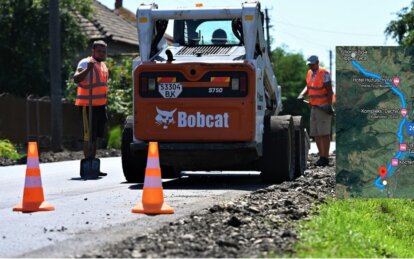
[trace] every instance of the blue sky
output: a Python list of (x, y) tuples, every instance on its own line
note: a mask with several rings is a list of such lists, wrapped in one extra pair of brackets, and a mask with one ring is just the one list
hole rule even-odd
[[(274, 40), (272, 47), (282, 46), (292, 52), (301, 52), (306, 57), (315, 53), (325, 65), (329, 67), (329, 52), (331, 48), (335, 59), (335, 46), (352, 45), (365, 46), (397, 45), (394, 40), (385, 38), (384, 31), (388, 23), (397, 17), (396, 13), (404, 7), (410, 6), (412, 0), (349, 0), (345, 1), (335, 0), (314, 0), (310, 1), (300, 0), (262, 0), (261, 3), (263, 8), (268, 7), (271, 20), (271, 35)], [(211, 0), (207, 1), (195, 0), (169, 0), (149, 1), (123, 0), (123, 6), (135, 13), (138, 6), (142, 3), (156, 2), (160, 9), (166, 9), (180, 7), (193, 7), (197, 3), (202, 3), (206, 6), (238, 6), (245, 1), (235, 0)], [(99, 0), (99, 1), (113, 10), (115, 0)]]

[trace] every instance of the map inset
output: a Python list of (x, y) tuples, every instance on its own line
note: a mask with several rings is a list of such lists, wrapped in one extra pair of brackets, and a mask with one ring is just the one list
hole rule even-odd
[(395, 198), (414, 198), (414, 52), (414, 48), (392, 47), (336, 47), (336, 89), (337, 93), (336, 114), (337, 167), (336, 171), (337, 191), (337, 196), (341, 198), (351, 197), (378, 198), (390, 197)]

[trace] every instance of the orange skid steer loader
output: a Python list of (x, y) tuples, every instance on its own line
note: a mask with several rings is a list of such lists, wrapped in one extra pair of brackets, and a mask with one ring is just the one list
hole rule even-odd
[[(144, 178), (148, 141), (159, 141), (160, 159), (163, 177), (176, 177), (181, 170), (207, 171), (212, 170), (238, 170), (261, 171), (262, 178), (267, 182), (279, 182), (293, 179), (304, 172), (309, 146), (309, 141), (300, 116), (293, 117), (289, 115), (278, 116), (282, 109), (281, 88), (278, 84), (268, 55), (263, 28), (263, 14), (260, 9), (260, 2), (244, 3), (238, 8), (217, 8), (196, 7), (191, 9), (161, 10), (154, 4), (140, 6), (137, 11), (140, 57), (134, 60), (133, 69), (133, 116), (128, 117), (122, 136), (122, 164), (125, 177), (129, 182), (142, 182)], [(173, 29), (173, 44), (167, 45), (164, 35), (168, 25)]]

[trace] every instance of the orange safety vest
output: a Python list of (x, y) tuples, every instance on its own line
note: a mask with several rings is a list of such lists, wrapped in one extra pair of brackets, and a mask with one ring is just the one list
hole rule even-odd
[[(99, 106), (106, 105), (107, 101), (108, 88), (107, 84), (108, 74), (108, 70), (106, 66), (103, 62), (97, 62), (93, 68), (92, 73), (93, 78), (91, 88), (92, 86), (92, 106)], [(77, 85), (77, 94), (75, 102), (76, 106), (89, 106), (90, 86), (90, 74), (88, 73), (84, 80)]]
[(313, 80), (312, 77), (312, 70), (309, 70), (307, 76), (307, 93), (309, 97), (309, 103), (312, 105), (320, 106), (318, 105), (328, 104), (328, 92), (324, 86), (323, 88), (323, 82), (324, 76), (327, 72), (324, 68), (320, 67), (316, 74), (316, 75)]

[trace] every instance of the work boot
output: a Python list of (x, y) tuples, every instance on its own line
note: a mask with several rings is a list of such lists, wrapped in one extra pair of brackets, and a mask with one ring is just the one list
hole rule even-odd
[(329, 164), (329, 159), (324, 157), (320, 157), (320, 158), (315, 164), (315, 166), (322, 166), (322, 167), (330, 165)]
[(107, 173), (101, 172), (99, 172), (99, 176), (107, 176)]

